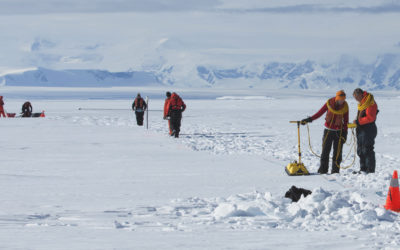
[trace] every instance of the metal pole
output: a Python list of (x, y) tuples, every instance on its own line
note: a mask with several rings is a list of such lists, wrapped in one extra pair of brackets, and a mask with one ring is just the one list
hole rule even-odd
[(299, 158), (299, 162), (298, 162), (300, 165), (301, 161), (301, 153), (300, 138), (300, 121), (297, 122), (298, 134), (298, 148)]
[(301, 121), (290, 121), (290, 123), (297, 123), (298, 133), (298, 148), (299, 162), (297, 163), (301, 163), (301, 154), (300, 139), (300, 124), (306, 124), (301, 122)]
[(148, 117), (149, 111), (148, 113), (149, 107), (149, 99), (147, 95), (146, 97), (146, 105), (147, 103), (146, 112), (146, 129), (148, 130), (149, 125), (148, 121)]

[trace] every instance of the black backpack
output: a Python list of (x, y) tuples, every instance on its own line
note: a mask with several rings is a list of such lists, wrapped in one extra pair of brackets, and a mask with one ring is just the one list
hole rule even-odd
[(285, 194), (285, 198), (288, 198), (292, 200), (292, 202), (296, 202), (300, 199), (302, 195), (305, 197), (311, 194), (312, 192), (309, 190), (308, 190), (301, 188), (297, 188), (296, 186), (292, 186)]

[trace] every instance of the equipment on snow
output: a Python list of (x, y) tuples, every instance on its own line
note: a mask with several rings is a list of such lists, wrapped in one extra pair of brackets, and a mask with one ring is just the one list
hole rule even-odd
[(299, 121), (290, 121), (290, 123), (297, 123), (298, 137), (298, 154), (299, 158), (298, 162), (296, 161), (293, 162), (288, 164), (285, 169), (286, 173), (291, 176), (305, 175), (309, 175), (309, 172), (301, 161), (301, 156), (300, 137), (300, 124), (303, 122)]
[(385, 206), (384, 205), (385, 209), (397, 212), (400, 212), (400, 199), (399, 184), (397, 171), (395, 170), (394, 172), (391, 180), (387, 198)]

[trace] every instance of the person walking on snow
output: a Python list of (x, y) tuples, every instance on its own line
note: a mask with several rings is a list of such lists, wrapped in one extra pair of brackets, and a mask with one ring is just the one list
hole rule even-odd
[(186, 107), (185, 103), (183, 101), (179, 95), (174, 92), (173, 94), (172, 92), (171, 98), (169, 101), (168, 109), (167, 110), (167, 114), (170, 118), (172, 130), (171, 136), (175, 136), (175, 138), (178, 138), (179, 136), (181, 124), (182, 114), (185, 111)]
[(342, 161), (342, 148), (347, 139), (348, 121), (349, 120), (348, 105), (346, 101), (345, 102), (346, 96), (345, 91), (341, 90), (336, 93), (336, 96), (327, 100), (327, 101), (318, 112), (311, 117), (301, 120), (302, 124), (310, 123), (320, 117), (326, 112), (325, 123), (325, 129), (323, 134), (322, 151), (318, 173), (323, 174), (327, 174), (329, 167), (329, 155), (333, 144), (333, 152), (331, 173), (339, 173), (341, 161)]
[(4, 109), (4, 105), (3, 96), (0, 96), (0, 117), (3, 116), (3, 117), (7, 117), (7, 115), (5, 113)]
[(163, 119), (166, 120), (168, 120), (169, 135), (171, 135), (172, 134), (171, 123), (170, 117), (168, 115), (168, 110), (169, 102), (171, 98), (171, 94), (168, 90), (168, 92), (166, 92), (166, 97), (164, 105)]
[(147, 107), (147, 105), (145, 101), (141, 96), (139, 92), (137, 95), (137, 96), (132, 105), (132, 110), (135, 111), (137, 125), (142, 126), (143, 126), (144, 114), (145, 111)]
[(375, 173), (375, 168), (376, 162), (374, 149), (375, 139), (377, 135), (377, 127), (375, 122), (379, 111), (377, 104), (374, 99), (373, 95), (359, 88), (356, 88), (353, 93), (353, 97), (359, 102), (358, 107), (357, 119), (353, 122), (357, 124), (356, 132), (357, 140), (357, 154), (360, 159), (360, 172), (371, 173)]

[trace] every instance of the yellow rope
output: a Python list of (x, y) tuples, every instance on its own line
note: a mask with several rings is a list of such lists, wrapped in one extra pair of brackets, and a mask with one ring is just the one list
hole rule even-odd
[(348, 113), (348, 106), (347, 102), (344, 102), (344, 107), (342, 109), (338, 110), (333, 109), (330, 105), (329, 103), (329, 99), (326, 103), (327, 107), (328, 107), (329, 111), (336, 115), (344, 115), (347, 111)]
[[(354, 165), (356, 158), (356, 140), (355, 131), (353, 127), (352, 130), (352, 142), (349, 144), (347, 144), (351, 146), (354, 151), (353, 158), (353, 160), (351, 164), (347, 166), (340, 166), (337, 164), (337, 160), (339, 156), (340, 153), (339, 148), (341, 151), (342, 147), (341, 142), (343, 139), (342, 135), (342, 131), (340, 135), (340, 140), (338, 146), (338, 150), (337, 152), (335, 164), (336, 164), (338, 168), (345, 169), (349, 168)], [(321, 156), (314, 151), (311, 144), (311, 140), (309, 128), (309, 126), (307, 123), (308, 138), (310, 151), (317, 157), (321, 158)], [(345, 161), (348, 159), (351, 154), (352, 150), (351, 149), (343, 161)], [(323, 147), (324, 147), (327, 137), (326, 135), (323, 142)], [(333, 156), (332, 158), (329, 159), (333, 159)], [(328, 130), (328, 132), (327, 135), (329, 132)]]
[[(366, 109), (372, 105), (375, 104), (373, 95), (369, 94), (365, 97), (364, 97), (360, 104), (358, 104), (358, 110), (361, 111), (365, 110)], [(364, 99), (365, 99), (364, 103), (362, 103)]]

